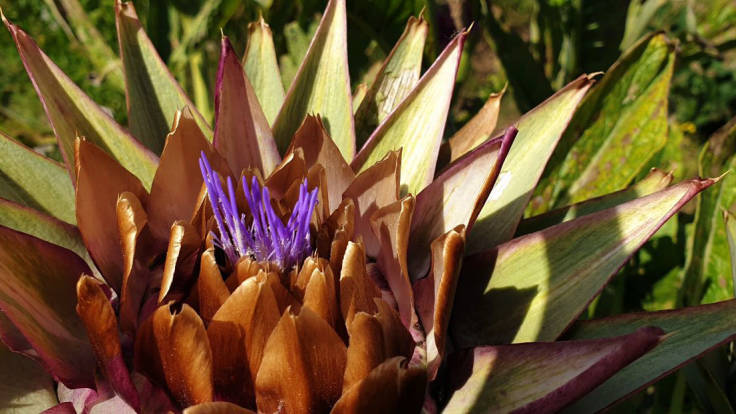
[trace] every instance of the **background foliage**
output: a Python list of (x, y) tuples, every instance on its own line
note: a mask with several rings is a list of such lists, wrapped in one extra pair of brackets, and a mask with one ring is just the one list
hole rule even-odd
[[(410, 17), (422, 13), (431, 25), (424, 61), (425, 68), (455, 33), (474, 23), (466, 45), (445, 137), (449, 136), (482, 107), (491, 94), (505, 90), (497, 129), (504, 127), (582, 73), (606, 72), (584, 101), (554, 155), (526, 214), (532, 216), (582, 200), (620, 190), (644, 178), (653, 166), (673, 174), (675, 182), (694, 175), (717, 176), (736, 166), (736, 4), (731, 0), (633, 0), (610, 2), (594, 0), (358, 0), (348, 2), (349, 60), (353, 87), (370, 82)], [(736, 212), (736, 175), (731, 174), (672, 219), (620, 272), (589, 307), (586, 317), (600, 317), (640, 310), (660, 310), (730, 299), (734, 294), (731, 253), (736, 233), (735, 219), (724, 219)], [(137, 9), (155, 46), (205, 117), (212, 118), (214, 81), (219, 55), (220, 30), (229, 36), (239, 54), (245, 50), (248, 23), (263, 16), (272, 29), (284, 85), (288, 86), (316, 28), (324, 0), (134, 0)], [(127, 124), (123, 81), (118, 58), (112, 2), (107, 0), (0, 0), (4, 13), (31, 34), (58, 65), (95, 100), (104, 106), (121, 124)], [(736, 405), (733, 346), (719, 348), (614, 408), (622, 412), (733, 412)], [(46, 154), (59, 159), (55, 139), (7, 31), (0, 34), (0, 130)]]

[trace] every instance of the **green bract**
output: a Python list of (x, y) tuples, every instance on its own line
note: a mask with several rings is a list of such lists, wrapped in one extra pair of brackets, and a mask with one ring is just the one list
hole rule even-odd
[[(614, 403), (736, 335), (736, 303), (732, 300), (674, 310), (579, 321), (580, 315), (630, 257), (680, 208), (720, 178), (696, 178), (671, 185), (672, 175), (656, 169), (630, 187), (661, 149), (667, 134), (666, 104), (675, 55), (664, 35), (649, 36), (634, 44), (595, 86), (595, 75), (582, 75), (517, 120), (499, 136), (492, 138), (503, 93), (492, 95), (482, 110), (450, 138), (444, 129), (467, 32), (457, 34), (422, 75), (420, 68), (428, 24), (413, 17), (369, 86), (351, 92), (347, 54), (346, 0), (331, 0), (290, 86), (284, 90), (269, 27), (262, 19), (249, 26), (249, 43), (241, 60), (223, 35), (212, 124), (185, 94), (155, 50), (130, 3), (115, 2), (119, 49), (128, 108), (129, 128), (121, 127), (65, 75), (23, 30), (3, 17), (56, 135), (65, 164), (46, 159), (0, 133), (0, 338), (5, 346), (36, 361), (24, 360), (0, 348), (0, 367), (15, 367), (10, 396), (35, 411), (74, 404), (119, 412), (181, 410), (191, 413), (267, 411), (306, 412), (592, 412)], [(246, 253), (224, 259), (217, 243), (225, 226), (216, 227), (198, 164), (200, 158), (209, 160), (211, 177), (234, 177), (232, 192), (209, 200), (231, 200), (228, 219), (243, 214), (244, 225), (254, 221), (245, 198), (249, 181), (268, 187), (265, 211), (287, 219), (301, 191), (318, 197), (309, 238), (313, 255), (290, 269), (279, 269)], [(731, 186), (709, 190), (699, 203), (696, 225), (713, 233), (709, 218), (732, 205)], [(711, 247), (734, 251), (733, 217), (726, 212), (728, 224), (692, 254)], [(703, 176), (716, 176), (734, 160), (716, 151), (702, 155)], [(687, 279), (716, 278), (711, 268), (691, 258)], [(707, 294), (718, 300), (727, 297), (713, 288)], [(729, 128), (715, 145), (735, 136)]]

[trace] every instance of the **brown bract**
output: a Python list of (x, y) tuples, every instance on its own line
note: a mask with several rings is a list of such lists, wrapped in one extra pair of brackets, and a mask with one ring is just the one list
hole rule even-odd
[[(319, 188), (317, 208), (310, 222), (314, 253), (290, 270), (245, 256), (230, 264), (212, 243), (218, 231), (200, 176), (191, 174), (202, 151), (225, 180), (230, 169), (206, 139), (188, 110), (179, 113), (166, 143), (150, 196), (134, 177), (127, 175), (101, 154), (102, 161), (88, 159), (87, 154), (100, 152), (93, 145), (80, 142), (80, 185), (86, 186), (83, 195), (97, 190), (108, 195), (103, 182), (84, 172), (101, 163), (113, 178), (115, 197), (112, 206), (116, 255), (102, 249), (109, 257), (118, 258), (121, 275), (120, 306), (118, 320), (108, 299), (96, 293), (99, 285), (87, 278), (80, 283), (78, 312), (83, 316), (100, 365), (114, 389), (131, 405), (155, 390), (164, 390), (180, 408), (192, 407), (187, 412), (216, 412), (237, 406), (265, 412), (327, 412), (338, 402), (342, 410), (413, 406), (414, 394), (403, 396), (404, 390), (425, 389), (427, 376), (425, 362), (416, 356), (415, 343), (407, 328), (422, 330), (413, 307), (413, 295), (407, 271), (407, 247), (414, 197), (399, 198), (400, 151), (391, 154), (356, 177), (325, 130), (319, 117), (307, 116), (282, 162), (265, 179), (258, 169), (244, 169), (239, 177), (254, 178), (269, 188), (274, 209), (285, 220), (298, 199), (298, 186), (306, 179), (309, 189)], [(356, 396), (382, 386), (391, 390), (391, 398), (375, 406), (357, 402)], [(134, 371), (129, 371), (123, 361), (117, 325), (126, 337), (134, 338)], [(236, 205), (251, 220), (241, 180), (237, 180)], [(131, 385), (130, 374), (150, 379), (146, 389)], [(175, 188), (181, 175), (192, 176), (189, 184)], [(111, 218), (104, 211), (93, 216), (97, 223)], [(92, 312), (98, 312), (105, 317), (95, 322)], [(104, 247), (109, 248), (114, 244), (105, 239)], [(117, 372), (105, 367), (115, 363)], [(150, 205), (162, 207), (154, 213)]]

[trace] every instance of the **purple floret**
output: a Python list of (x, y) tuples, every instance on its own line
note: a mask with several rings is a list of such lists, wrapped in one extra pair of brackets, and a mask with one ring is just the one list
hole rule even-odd
[(199, 161), (200, 167), (219, 232), (219, 236), (212, 237), (216, 246), (223, 250), (232, 265), (242, 256), (250, 256), (259, 261), (268, 261), (276, 263), (284, 270), (300, 263), (311, 251), (309, 226), (317, 201), (317, 188), (309, 192), (306, 178), (300, 186), (299, 197), (288, 221), (285, 225), (273, 209), (268, 188), (260, 186), (255, 176), (249, 186), (244, 176), (243, 187), (247, 203), (253, 219), (249, 229), (246, 224), (246, 216), (238, 211), (233, 183), (230, 177), (226, 178), (227, 194), (223, 190), (219, 176), (211, 167), (206, 155), (202, 152)]

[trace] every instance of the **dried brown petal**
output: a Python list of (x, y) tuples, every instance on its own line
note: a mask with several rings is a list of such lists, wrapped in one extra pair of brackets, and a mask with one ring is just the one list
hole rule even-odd
[(412, 327), (416, 321), (416, 316), (414, 312), (413, 294), (408, 274), (407, 257), (407, 251), (409, 239), (409, 232), (415, 200), (413, 196), (409, 195), (403, 199), (380, 209), (376, 211), (371, 219), (371, 223), (374, 233), (380, 242), (380, 249), (377, 259), (377, 265), (389, 285), (398, 305), (399, 312), (402, 321), (407, 328)]
[(179, 313), (172, 312), (172, 306), (161, 306), (154, 313), (152, 319), (154, 336), (167, 386), (176, 400), (185, 406), (212, 401), (213, 397), (213, 369), (212, 354), (208, 337), (203, 322), (191, 307), (183, 304)]
[(292, 183), (296, 182), (300, 182), (307, 176), (307, 169), (304, 157), (304, 151), (300, 148), (298, 148), (286, 155), (270, 176), (266, 179), (265, 184), (269, 189), (272, 198), (279, 200), (285, 195)]
[(215, 402), (211, 402), (194, 405), (183, 410), (183, 414), (255, 414), (255, 412), (231, 403), (223, 401), (217, 401)]
[(123, 272), (123, 259), (120, 248), (118, 228), (112, 223), (116, 223), (116, 207), (118, 195), (127, 191), (135, 195), (144, 207), (147, 203), (148, 195), (141, 182), (106, 153), (91, 143), (77, 138), (75, 150), (77, 175), (76, 204), (77, 223), (85, 245), (108, 284), (117, 292), (121, 292)]
[(380, 246), (379, 241), (371, 230), (370, 219), (377, 210), (397, 201), (399, 197), (401, 161), (401, 150), (389, 152), (383, 159), (359, 174), (346, 190), (343, 195), (344, 198), (352, 198), (355, 204), (355, 233), (363, 238), (368, 255), (376, 258)]
[(361, 243), (348, 242), (342, 265), (342, 269), (340, 277), (340, 309), (347, 328), (351, 325), (354, 315), (358, 312), (365, 312), (372, 315), (377, 310), (373, 298), (380, 298), (380, 293), (374, 284), (369, 278), (366, 272), (366, 259), (364, 247)]
[(161, 157), (160, 163), (153, 180), (149, 205), (151, 229), (157, 239), (167, 240), (173, 223), (178, 220), (190, 221), (198, 203), (203, 180), (198, 166), (198, 162), (201, 152), (205, 153), (214, 170), (222, 176), (230, 176), (231, 172), (226, 162), (215, 150), (205, 137), (194, 118), (190, 109), (186, 107), (176, 114), (173, 124), (172, 130), (167, 137)]
[(199, 308), (199, 314), (207, 326), (217, 311), (227, 299), (230, 295), (230, 292), (225, 284), (218, 266), (216, 262), (213, 249), (209, 249), (202, 253), (200, 263), (200, 270), (197, 285)]
[(355, 175), (335, 144), (326, 131), (320, 117), (316, 115), (307, 115), (299, 129), (295, 133), (287, 153), (299, 147), (303, 150), (307, 169), (318, 164), (323, 166), (327, 174), (327, 185), (329, 205), (332, 209), (336, 208), (340, 203), (343, 193), (354, 179)]
[(341, 339), (325, 321), (308, 308), (303, 307), (298, 315), (294, 315), (289, 309), (284, 313), (268, 341), (256, 381), (256, 398), (259, 411), (266, 412), (280, 411), (287, 413), (326, 412), (341, 395), (343, 377), (346, 364), (346, 348)]
[(193, 274), (199, 254), (202, 242), (198, 231), (188, 222), (179, 220), (172, 225), (162, 278), (158, 299), (160, 305), (166, 299), (180, 300), (187, 296), (186, 295), (192, 282)]
[(77, 303), (76, 310), (87, 330), (88, 336), (96, 357), (105, 377), (115, 392), (134, 408), (138, 408), (140, 404), (139, 398), (131, 379), (130, 374), (123, 360), (122, 356), (117, 322), (114, 311), (107, 296), (102, 289), (100, 282), (89, 276), (83, 275), (77, 283)]
[(252, 405), (254, 396), (253, 386), (268, 338), (279, 320), (281, 314), (278, 303), (267, 274), (262, 271), (256, 276), (245, 280), (230, 296), (215, 314), (207, 329), (214, 356), (214, 375), (216, 387), (219, 393), (236, 402), (246, 405)]
[(396, 357), (386, 361), (372, 370), (370, 374), (359, 383), (347, 390), (333, 408), (331, 414), (364, 413), (412, 413), (420, 411), (424, 398), (427, 381), (426, 371), (420, 367), (407, 367), (407, 360), (402, 357)]
[(121, 330), (133, 336), (138, 324), (138, 318), (146, 290), (152, 277), (152, 273), (147, 265), (156, 257), (152, 256), (157, 250), (154, 246), (154, 242), (147, 225), (147, 215), (140, 201), (133, 193), (125, 192), (118, 197), (116, 211), (119, 234), (123, 258), (123, 277), (120, 295), (120, 302), (119, 317)]

